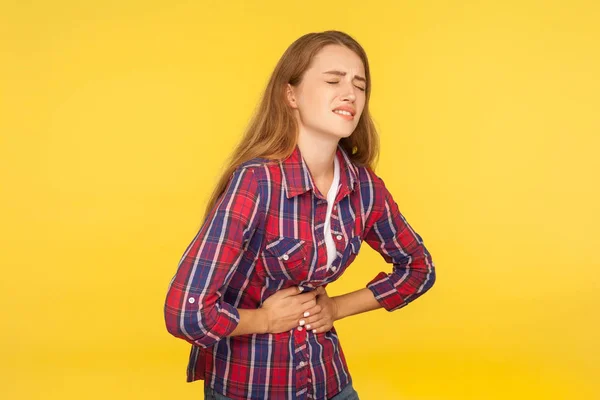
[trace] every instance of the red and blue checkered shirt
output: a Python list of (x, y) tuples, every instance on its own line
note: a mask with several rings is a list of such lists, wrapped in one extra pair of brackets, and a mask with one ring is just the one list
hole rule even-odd
[(187, 382), (202, 380), (217, 392), (233, 399), (329, 399), (352, 381), (335, 327), (324, 333), (293, 329), (288, 332), (229, 336), (240, 321), (237, 308), (256, 309), (276, 291), (292, 286), (301, 286), (308, 291), (337, 280), (357, 256), (363, 240), (379, 253), (387, 263), (392, 264), (391, 272), (381, 272), (365, 285), (385, 309), (391, 311), (404, 307), (431, 288), (435, 280), (434, 263), (419, 234), (408, 224), (384, 183), (370, 168), (355, 165), (340, 145), (336, 152), (340, 166), (340, 182), (331, 217), (331, 231), (336, 243), (337, 256), (328, 270), (324, 234), (327, 200), (315, 185), (297, 145), (291, 156), (281, 162), (257, 158), (241, 164), (233, 173), (226, 189), (183, 254), (176, 272), (169, 285), (164, 308), (167, 332), (192, 344), (187, 371)]

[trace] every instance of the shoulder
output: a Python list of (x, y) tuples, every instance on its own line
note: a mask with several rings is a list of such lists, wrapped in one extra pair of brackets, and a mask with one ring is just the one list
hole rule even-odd
[(281, 176), (277, 175), (276, 171), (279, 171), (279, 162), (263, 158), (254, 158), (240, 164), (235, 168), (230, 177), (230, 181), (234, 181), (238, 188), (245, 188), (247, 192), (251, 192), (255, 193), (256, 197), (264, 199), (269, 198), (273, 188), (273, 184), (282, 180)]
[(396, 201), (381, 176), (380, 176), (371, 168), (367, 166), (357, 167), (359, 178), (359, 185), (362, 201), (368, 211), (369, 215), (372, 219), (374, 221), (385, 215), (396, 206)]
[(383, 180), (371, 167), (367, 166), (355, 166), (358, 176), (358, 180), (362, 190), (367, 189), (372, 190), (374, 194), (379, 194), (382, 190), (386, 190)]
[(264, 183), (269, 177), (269, 170), (275, 167), (278, 167), (279, 163), (277, 161), (271, 160), (264, 158), (254, 158), (241, 164), (234, 170), (233, 175), (245, 175), (249, 179), (254, 179), (260, 184)]

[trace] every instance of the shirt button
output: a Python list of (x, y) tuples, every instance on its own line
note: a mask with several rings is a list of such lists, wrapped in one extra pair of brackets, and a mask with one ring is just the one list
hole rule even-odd
[(337, 240), (341, 240), (342, 239), (342, 235), (337, 235), (336, 239), (337, 237)]
[(334, 265), (332, 268), (331, 266), (331, 271), (334, 272), (336, 272), (337, 269)]
[(286, 254), (285, 253), (282, 257), (283, 260), (288, 260), (289, 258), (290, 257)]
[(191, 296), (188, 300), (189, 303), (194, 303), (195, 301), (196, 300), (192, 297)]
[(303, 367), (305, 363), (303, 362), (305, 361), (301, 361), (299, 364), (300, 367)]

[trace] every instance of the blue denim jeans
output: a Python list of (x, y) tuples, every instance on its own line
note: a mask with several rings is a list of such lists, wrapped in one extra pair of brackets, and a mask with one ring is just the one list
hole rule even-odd
[[(346, 386), (337, 394), (333, 397), (327, 400), (359, 400), (358, 394), (354, 388), (351, 383)], [(204, 387), (204, 400), (231, 400), (230, 398), (226, 397), (221, 394), (216, 392), (211, 388), (206, 385)]]

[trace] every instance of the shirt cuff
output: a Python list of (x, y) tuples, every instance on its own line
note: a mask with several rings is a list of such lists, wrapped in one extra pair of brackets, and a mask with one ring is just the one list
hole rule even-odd
[(214, 304), (217, 314), (216, 319), (210, 323), (212, 327), (204, 337), (196, 341), (195, 344), (205, 348), (213, 345), (218, 341), (230, 335), (238, 325), (240, 320), (240, 316), (237, 308), (225, 302), (221, 301)]
[(406, 303), (398, 291), (390, 280), (389, 273), (381, 272), (365, 286), (372, 291), (377, 301), (388, 311), (392, 311), (401, 307)]

